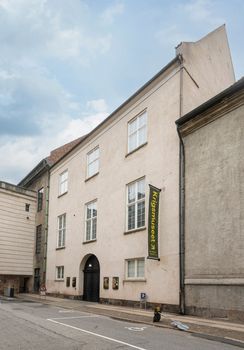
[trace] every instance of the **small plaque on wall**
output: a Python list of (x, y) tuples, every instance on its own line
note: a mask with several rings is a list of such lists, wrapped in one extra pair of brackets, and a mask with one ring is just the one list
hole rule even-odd
[(105, 289), (109, 289), (109, 277), (104, 277), (103, 282), (103, 288)]
[(112, 283), (112, 287), (114, 290), (118, 290), (119, 288), (119, 277), (113, 277)]

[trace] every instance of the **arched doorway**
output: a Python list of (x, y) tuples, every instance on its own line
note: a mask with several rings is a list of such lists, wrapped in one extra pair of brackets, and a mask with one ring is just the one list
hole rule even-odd
[(87, 301), (96, 302), (100, 301), (99, 300), (99, 296), (100, 278), (100, 267), (99, 262), (95, 255), (91, 255), (87, 260), (84, 269), (84, 284), (83, 299)]

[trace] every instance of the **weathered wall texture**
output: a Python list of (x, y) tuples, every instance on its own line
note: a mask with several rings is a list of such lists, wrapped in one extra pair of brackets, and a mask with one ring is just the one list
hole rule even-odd
[(244, 183), (243, 179), (244, 169), (244, 159), (243, 155), (244, 145), (244, 106), (241, 106), (209, 124), (206, 125), (192, 133), (185, 138), (186, 167), (186, 223), (185, 232), (186, 304), (188, 311), (194, 308), (203, 308), (202, 312), (222, 315), (233, 314), (238, 310), (244, 312)]
[(231, 56), (225, 26), (223, 25), (196, 42), (184, 42), (179, 45), (176, 52), (183, 55), (183, 60), (184, 68), (183, 73), (184, 77), (183, 82), (183, 97), (182, 116), (197, 106), (206, 101), (234, 83), (235, 79)]

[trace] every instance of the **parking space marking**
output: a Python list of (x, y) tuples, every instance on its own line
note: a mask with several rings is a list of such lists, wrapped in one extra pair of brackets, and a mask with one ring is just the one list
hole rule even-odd
[(74, 319), (89, 318), (98, 318), (101, 316), (97, 315), (84, 315), (82, 316), (75, 316), (71, 317), (73, 316), (55, 318), (49, 319), (47, 320), (57, 320)]
[(147, 349), (136, 346), (119, 340), (112, 338), (96, 333), (89, 331), (73, 326), (63, 323), (53, 319), (48, 319), (46, 320), (66, 327), (74, 329), (87, 334), (102, 338), (103, 339), (117, 343), (128, 346), (129, 347), (139, 350), (147, 350)]

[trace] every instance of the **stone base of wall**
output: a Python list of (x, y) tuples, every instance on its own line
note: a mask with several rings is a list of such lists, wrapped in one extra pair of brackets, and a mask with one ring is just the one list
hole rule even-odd
[[(102, 304), (112, 305), (119, 306), (126, 306), (138, 308), (141, 306), (144, 307), (144, 304), (140, 305), (140, 301), (125, 300), (121, 299), (100, 298), (99, 302)], [(152, 309), (152, 310), (156, 307), (161, 306), (160, 307), (163, 312), (178, 313), (179, 313), (179, 307), (178, 305), (170, 304), (152, 303), (147, 302), (146, 304), (146, 308), (148, 309)], [(58, 293), (46, 293), (46, 295), (54, 297), (67, 299), (76, 300), (83, 300), (83, 295), (70, 295)]]
[(4, 275), (0, 275), (0, 295), (4, 295), (4, 289), (7, 288), (14, 288), (14, 293), (15, 295), (19, 293), (20, 285), (20, 277), (18, 276)]
[(194, 315), (209, 318), (227, 318), (232, 321), (244, 321), (244, 287), (236, 285), (186, 285), (185, 289), (186, 301), (186, 313), (190, 315)]
[(244, 311), (234, 310), (227, 310), (221, 309), (207, 308), (192, 306), (186, 306), (185, 311), (186, 315), (190, 315), (202, 317), (207, 318), (223, 318), (227, 319), (231, 321), (237, 321), (244, 322)]
[[(138, 308), (141, 307), (145, 307), (143, 302), (140, 305), (140, 301), (126, 300), (120, 299), (100, 298), (100, 303), (105, 304), (121, 306), (126, 306)], [(156, 303), (150, 302), (146, 302), (146, 308), (148, 309), (152, 309), (152, 310), (156, 307), (160, 307), (162, 311), (162, 312), (179, 313), (179, 307), (178, 305), (170, 304)]]
[(81, 295), (70, 295), (58, 293), (46, 293), (47, 297), (48, 296), (59, 298), (74, 300), (83, 300), (83, 296)]

